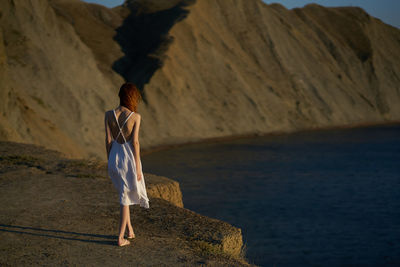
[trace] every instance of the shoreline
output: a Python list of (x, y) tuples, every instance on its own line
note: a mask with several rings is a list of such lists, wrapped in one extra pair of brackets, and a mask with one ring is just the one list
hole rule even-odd
[(391, 126), (400, 125), (400, 121), (385, 121), (387, 122), (367, 123), (345, 124), (343, 125), (335, 126), (313, 127), (305, 129), (301, 129), (290, 131), (276, 131), (264, 133), (251, 133), (247, 134), (233, 135), (217, 137), (206, 138), (204, 139), (173, 144), (169, 144), (156, 146), (144, 149), (142, 149), (141, 154), (143, 156), (153, 153), (165, 150), (191, 145), (209, 144), (242, 139), (259, 137), (278, 136), (300, 133), (313, 132), (322, 131), (341, 130), (376, 127), (383, 126)]

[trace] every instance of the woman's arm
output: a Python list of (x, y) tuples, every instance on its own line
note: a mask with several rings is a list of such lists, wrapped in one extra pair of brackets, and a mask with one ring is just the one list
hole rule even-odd
[(140, 157), (140, 151), (139, 134), (139, 130), (140, 126), (141, 118), (140, 114), (136, 113), (135, 125), (134, 126), (133, 143), (135, 160), (136, 166), (137, 180), (140, 181), (142, 177), (142, 169)]
[(105, 125), (105, 142), (107, 154), (107, 161), (109, 158), (109, 156), (111, 148), (112, 141), (111, 132), (110, 128), (108, 124), (108, 120), (107, 111), (105, 114), (105, 121), (104, 119)]

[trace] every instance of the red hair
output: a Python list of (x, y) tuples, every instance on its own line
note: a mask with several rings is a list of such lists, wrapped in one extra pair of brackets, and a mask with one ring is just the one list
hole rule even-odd
[(142, 98), (140, 92), (136, 86), (135, 84), (128, 82), (126, 83), (125, 83), (121, 86), (119, 91), (120, 103), (121, 106), (124, 106), (130, 110), (136, 112), (137, 110), (137, 106), (140, 101)]

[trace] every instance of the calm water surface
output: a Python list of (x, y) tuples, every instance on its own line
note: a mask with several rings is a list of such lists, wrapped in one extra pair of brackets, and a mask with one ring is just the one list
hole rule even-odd
[(148, 172), (169, 177), (178, 181), (181, 187), (185, 207), (201, 214), (226, 221), (242, 229), (244, 241), (247, 247), (247, 257), (251, 263), (263, 266), (383, 266), (400, 266), (400, 126), (381, 126), (355, 129), (307, 132), (277, 136), (261, 137), (214, 143), (191, 145), (153, 153), (142, 157), (143, 169)]

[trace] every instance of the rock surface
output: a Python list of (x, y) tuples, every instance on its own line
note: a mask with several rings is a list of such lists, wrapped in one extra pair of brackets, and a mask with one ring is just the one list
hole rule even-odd
[(164, 177), (152, 174), (147, 173), (145, 178), (146, 180), (146, 187), (148, 195), (154, 198), (160, 198), (166, 200), (171, 203), (179, 207), (183, 208), (182, 192), (181, 191), (178, 182)]
[(227, 136), (273, 132), (368, 123), (400, 121), (400, 30), (385, 24), (357, 7), (327, 8), (312, 4), (300, 9), (288, 10), (278, 4), (266, 5), (260, 0), (237, 0), (234, 5), (229, 0), (175, 0), (171, 1), (141, 0), (128, 0), (121, 6), (111, 9), (77, 0), (11, 0), (0, 2), (0, 139), (5, 140), (34, 143), (64, 152), (73, 157), (90, 157), (105, 158), (103, 139), (103, 116), (105, 111), (118, 105), (117, 92), (124, 79), (139, 84), (145, 99), (139, 108), (143, 118), (141, 136), (142, 148)]
[[(200, 215), (182, 207), (182, 200), (177, 199), (182, 196), (177, 183), (166, 178), (144, 173), (150, 201), (150, 209), (144, 209), (137, 205), (131, 206), (131, 218), (136, 237), (130, 246), (121, 248), (116, 245), (119, 217), (118, 196), (105, 172), (105, 164), (98, 161), (72, 160), (61, 157), (60, 153), (32, 145), (9, 142), (0, 142), (0, 235), (0, 266), (39, 265), (90, 265), (115, 266), (145, 265), (190, 266), (204, 264), (212, 266), (249, 266), (244, 257), (241, 229), (232, 226), (226, 222)], [(177, 195), (171, 196), (174, 191)]]

